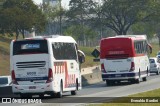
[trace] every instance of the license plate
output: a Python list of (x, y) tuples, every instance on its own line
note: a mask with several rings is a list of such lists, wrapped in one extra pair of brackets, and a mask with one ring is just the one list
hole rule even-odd
[(36, 89), (36, 86), (29, 86), (29, 89)]
[(119, 74), (115, 75), (115, 77), (122, 77), (120, 76), (122, 75)]

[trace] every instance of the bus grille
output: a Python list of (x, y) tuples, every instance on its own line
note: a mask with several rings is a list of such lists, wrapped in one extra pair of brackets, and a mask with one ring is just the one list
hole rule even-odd
[(45, 61), (31, 61), (29, 62), (17, 62), (16, 64), (17, 68), (32, 68), (43, 67), (47, 64), (46, 63)]

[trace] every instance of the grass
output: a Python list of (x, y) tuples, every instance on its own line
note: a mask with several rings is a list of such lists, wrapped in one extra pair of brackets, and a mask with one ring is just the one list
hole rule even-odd
[(96, 105), (90, 105), (93, 106), (159, 106), (160, 104), (158, 103), (106, 103), (108, 104)]
[(9, 73), (9, 68), (10, 64), (8, 63), (10, 63), (9, 58), (10, 44), (11, 39), (10, 39), (0, 36), (0, 75), (8, 75)]
[[(134, 105), (139, 106), (160, 106), (160, 101), (157, 103), (126, 103), (131, 101), (127, 101), (131, 99), (126, 98), (125, 100), (125, 98), (121, 98), (116, 100), (111, 101), (111, 103), (96, 104), (88, 105), (91, 106), (136, 106)], [(160, 90), (160, 89), (155, 89), (157, 90), (154, 90), (146, 92), (136, 94), (128, 96), (126, 96), (132, 99), (132, 96), (135, 100), (136, 98), (135, 97), (139, 98), (137, 97), (142, 97), (142, 100), (144, 98), (145, 100), (145, 97), (148, 98), (152, 97), (150, 98), (155, 99), (158, 97), (160, 97), (160, 92), (159, 94)]]
[(4, 55), (0, 53), (0, 76), (3, 75), (8, 75), (9, 73), (9, 65), (10, 67), (9, 60), (9, 56), (8, 55)]
[(95, 48), (93, 47), (80, 47), (78, 48), (84, 52), (86, 56), (85, 59), (85, 63), (82, 64), (82, 68), (87, 67), (94, 66), (95, 65), (99, 65), (99, 62), (93, 62), (94, 57), (91, 55), (91, 54)]
[(156, 43), (152, 43), (152, 55), (151, 53), (150, 57), (154, 57), (158, 54), (157, 53), (160, 49), (158, 44)]
[(155, 89), (157, 90), (154, 90), (146, 92), (140, 93), (133, 95), (129, 96), (132, 97), (160, 97), (160, 89)]

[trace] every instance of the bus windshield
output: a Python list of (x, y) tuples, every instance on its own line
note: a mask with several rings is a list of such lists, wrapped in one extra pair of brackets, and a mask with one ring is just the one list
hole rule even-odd
[(127, 38), (111, 38), (109, 39), (105, 39), (101, 41), (101, 49), (100, 47), (101, 51), (100, 49), (101, 54), (100, 56), (101, 58), (112, 59), (120, 59), (132, 57), (134, 53), (134, 49), (131, 39)]
[(13, 55), (28, 54), (35, 54), (44, 53), (48, 54), (48, 50), (47, 41), (45, 40), (27, 40), (23, 41), (18, 41), (14, 42), (13, 47)]

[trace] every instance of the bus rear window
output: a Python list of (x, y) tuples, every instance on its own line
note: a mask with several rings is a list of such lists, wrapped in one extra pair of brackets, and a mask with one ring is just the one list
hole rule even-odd
[(28, 54), (32, 54), (47, 53), (48, 55), (48, 50), (47, 41), (45, 40), (27, 40), (23, 41), (18, 41), (14, 42), (13, 47), (13, 55)]

